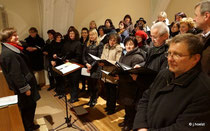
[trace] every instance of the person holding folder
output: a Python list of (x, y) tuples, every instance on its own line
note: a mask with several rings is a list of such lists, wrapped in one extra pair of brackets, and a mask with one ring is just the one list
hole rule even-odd
[[(118, 125), (121, 126), (122, 126), (124, 131), (128, 131), (132, 129), (132, 127), (134, 119), (136, 112), (136, 107), (135, 109), (136, 104), (141, 96), (145, 88), (143, 85), (140, 87), (137, 85), (135, 81), (133, 81), (131, 76), (126, 73), (123, 73), (123, 72), (119, 74), (117, 78), (119, 79), (118, 82), (119, 89), (118, 100), (119, 104), (123, 105), (125, 108), (125, 112), (124, 121)], [(120, 58), (119, 62), (133, 68), (136, 64), (143, 66), (145, 62), (146, 53), (141, 49), (138, 46), (137, 39), (136, 41), (135, 37), (127, 37), (124, 42), (125, 48), (127, 53), (124, 55), (123, 53), (122, 56)]]
[(101, 77), (101, 68), (98, 66), (97, 61), (96, 61), (89, 55), (87, 54), (89, 53), (95, 56), (100, 57), (102, 57), (101, 56), (103, 49), (103, 43), (101, 43), (98, 37), (98, 34), (96, 29), (91, 29), (89, 32), (89, 39), (87, 43), (87, 44), (84, 45), (83, 54), (83, 55), (82, 59), (84, 64), (87, 68), (87, 73), (88, 71), (91, 75), (91, 76), (87, 78), (88, 83), (88, 87), (90, 92), (91, 97), (89, 102), (88, 103), (89, 106), (92, 107), (96, 105), (98, 96), (98, 81)]
[[(101, 57), (101, 59), (104, 59), (108, 61), (114, 65), (117, 62), (115, 61), (119, 61), (119, 59), (122, 53), (122, 48), (119, 43), (120, 43), (120, 39), (119, 35), (115, 33), (111, 33), (109, 36), (109, 41), (108, 43), (104, 45), (103, 51)], [(104, 81), (104, 85), (106, 88), (106, 98), (107, 98), (105, 111), (107, 111), (107, 114), (110, 115), (114, 113), (115, 113), (116, 103), (117, 85), (117, 80), (114, 79), (114, 77), (103, 74), (102, 75), (102, 80)], [(104, 63), (99, 63), (100, 66), (103, 66), (103, 70), (110, 72), (114, 69), (114, 66), (104, 66)]]

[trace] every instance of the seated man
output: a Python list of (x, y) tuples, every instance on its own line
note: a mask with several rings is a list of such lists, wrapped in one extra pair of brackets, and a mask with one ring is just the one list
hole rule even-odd
[(210, 130), (210, 105), (210, 80), (208, 76), (201, 71), (201, 66), (200, 62), (202, 50), (202, 45), (199, 37), (189, 34), (185, 34), (174, 37), (169, 43), (169, 51), (165, 54), (168, 60), (169, 69), (162, 70), (157, 76), (152, 84), (149, 89), (144, 92), (142, 99), (140, 99), (137, 110), (137, 113), (135, 117), (133, 128), (142, 131), (152, 130), (165, 131), (191, 131)]

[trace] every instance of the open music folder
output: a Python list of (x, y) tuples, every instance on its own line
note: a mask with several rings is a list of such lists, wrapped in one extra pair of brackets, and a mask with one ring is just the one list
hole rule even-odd
[(88, 53), (93, 59), (99, 63), (104, 63), (104, 66), (116, 66), (107, 60), (103, 59), (102, 59), (89, 53)]
[(77, 63), (73, 63), (67, 62), (63, 64), (55, 67), (53, 67), (53, 70), (59, 74), (64, 76), (73, 72), (83, 67), (84, 67), (84, 66)]
[(118, 62), (115, 63), (116, 68), (115, 68), (110, 72), (109, 72), (102, 70), (101, 71), (107, 75), (113, 76), (117, 75), (126, 74), (132, 74), (147, 75), (151, 75), (151, 77), (155, 77), (157, 74), (157, 72), (148, 68), (143, 67), (137, 68), (133, 68), (126, 65), (122, 63)]

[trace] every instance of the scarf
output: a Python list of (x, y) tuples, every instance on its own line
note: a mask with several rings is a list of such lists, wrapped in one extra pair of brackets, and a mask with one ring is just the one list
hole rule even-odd
[(23, 51), (23, 47), (17, 44), (13, 43), (6, 42), (8, 43), (6, 44), (9, 44), (17, 48), (22, 51)]
[(143, 45), (141, 41), (139, 44), (138, 42), (138, 47), (142, 47)]

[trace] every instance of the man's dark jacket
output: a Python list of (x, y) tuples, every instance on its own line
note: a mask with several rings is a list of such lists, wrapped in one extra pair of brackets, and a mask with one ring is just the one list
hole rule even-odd
[(205, 73), (210, 77), (210, 34), (205, 38), (204, 39), (204, 43), (203, 41), (204, 45), (202, 56), (201, 62), (202, 66), (202, 71)]
[(167, 58), (166, 58), (164, 53), (167, 52), (168, 48), (169, 47), (165, 44), (161, 45), (163, 46), (157, 47), (153, 47), (149, 49), (148, 54), (144, 68), (145, 67), (151, 69), (158, 72), (161, 70), (166, 68), (167, 66)]
[(210, 78), (205, 74), (200, 71), (200, 67), (196, 65), (196, 67), (176, 78), (174, 78), (174, 75), (167, 69), (160, 72), (153, 83), (148, 90), (145, 91), (142, 98), (139, 102), (133, 128), (135, 129), (144, 128), (148, 128), (149, 130), (156, 131), (205, 131), (210, 130)]

